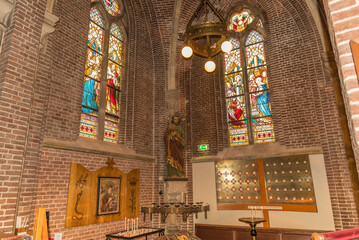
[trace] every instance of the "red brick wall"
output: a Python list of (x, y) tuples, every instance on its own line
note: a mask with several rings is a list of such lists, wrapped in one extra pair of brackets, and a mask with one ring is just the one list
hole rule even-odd
[(19, 209), (19, 214), (29, 214), (31, 206), (31, 198), (33, 193), (35, 168), (38, 155), (43, 108), (43, 98), (38, 93), (43, 90), (43, 85), (41, 85), (41, 80), (34, 82), (36, 78), (36, 70), (42, 21), (45, 7), (45, 0), (32, 0), (30, 1), (16, 1), (12, 21), (5, 35), (3, 50), (0, 59), (0, 143), (0, 231), (11, 231), (13, 225), (15, 210), (15, 205), (18, 191), (22, 162), (24, 161), (25, 169), (23, 172), (23, 182), (21, 199)]
[[(17, 1), (11, 26), (6, 33), (0, 63), (0, 231), (11, 231), (21, 167), (26, 146), (25, 166), (19, 214), (29, 216), (33, 215), (34, 206), (43, 206), (50, 210), (50, 234), (63, 231), (65, 239), (103, 239), (104, 234), (121, 228), (122, 221), (88, 226), (65, 230), (64, 223), (70, 162), (75, 161), (92, 170), (104, 166), (108, 156), (57, 150), (48, 148), (40, 149), (44, 138), (75, 142), (78, 138), (89, 13), (90, 1), (56, 1), (54, 12), (60, 19), (55, 32), (49, 37), (47, 46), (36, 61), (45, 5), (45, 0), (26, 1)], [(279, 143), (290, 148), (319, 146), (323, 148), (329, 182), (336, 227), (338, 229), (354, 227), (358, 225), (348, 174), (332, 84), (325, 80), (320, 58), (322, 47), (314, 22), (304, 0), (260, 0), (253, 3), (265, 15), (267, 36), (266, 46), (275, 132)], [(116, 159), (119, 168), (125, 172), (137, 167), (141, 168), (141, 204), (147, 205), (162, 198), (158, 193), (163, 183), (159, 181), (159, 176), (166, 176), (163, 136), (169, 120), (165, 102), (171, 31), (174, 1), (148, 0), (125, 0), (129, 23), (128, 27), (125, 72), (122, 88), (120, 134), (120, 142), (138, 153), (154, 156), (158, 159), (154, 163), (132, 160)], [(217, 69), (212, 75), (203, 71), (204, 58), (195, 57), (185, 62), (180, 55), (185, 27), (200, 1), (182, 0), (179, 39), (177, 52), (176, 85), (180, 90), (180, 111), (186, 114), (187, 150), (187, 174), (189, 178), (190, 200), (192, 196), (192, 173), (190, 159), (199, 155), (195, 147), (201, 143), (210, 143), (210, 154), (216, 154), (228, 146), (224, 97), (222, 57), (216, 57)], [(356, 85), (346, 37), (356, 36), (358, 30), (352, 26), (356, 20), (350, 16), (356, 8), (351, 8), (347, 3), (359, 5), (351, 0), (325, 2), (331, 27), (331, 34), (349, 101), (355, 106)], [(212, 1), (224, 16), (236, 1), (230, 0)], [(49, 188), (56, 198), (47, 197)], [(35, 103), (30, 106), (32, 95)], [(153, 220), (158, 224), (158, 216)], [(33, 84), (35, 92), (30, 91)], [(27, 133), (28, 118), (30, 126)]]
[(341, 81), (348, 119), (349, 124), (352, 137), (352, 141), (356, 156), (357, 159), (359, 155), (358, 141), (359, 143), (359, 134), (358, 130), (359, 122), (359, 110), (358, 106), (359, 92), (358, 78), (353, 61), (352, 53), (350, 48), (349, 41), (355, 39), (359, 39), (359, 2), (355, 0), (336, 1), (334, 0), (323, 0), (328, 23), (329, 32), (335, 55)]
[[(39, 166), (37, 191), (36, 200), (36, 207), (43, 207), (50, 212), (50, 219), (49, 226), (50, 236), (54, 238), (54, 233), (63, 232), (63, 239), (105, 239), (106, 234), (124, 229), (124, 220), (100, 224), (91, 225), (65, 229), (65, 224), (68, 186), (69, 182), (70, 166), (71, 162), (75, 162), (82, 165), (90, 171), (94, 171), (107, 165), (108, 157), (106, 156), (59, 150), (44, 148), (42, 152), (42, 157)], [(140, 206), (150, 206), (152, 202), (153, 174), (153, 170), (154, 164), (150, 162), (115, 158), (115, 167), (126, 173), (136, 168), (140, 168)], [(147, 216), (147, 220), (143, 224), (143, 218), (139, 217), (139, 226), (146, 224), (150, 225), (149, 216)]]

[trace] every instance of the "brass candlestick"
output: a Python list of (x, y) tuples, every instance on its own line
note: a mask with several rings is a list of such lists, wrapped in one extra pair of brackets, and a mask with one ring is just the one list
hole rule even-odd
[(266, 219), (264, 218), (255, 218), (245, 217), (243, 218), (239, 218), (239, 221), (244, 222), (250, 225), (251, 229), (251, 231), (250, 233), (252, 237), (252, 240), (256, 240), (257, 239), (256, 236), (257, 236), (256, 227), (257, 224), (262, 222), (266, 222)]

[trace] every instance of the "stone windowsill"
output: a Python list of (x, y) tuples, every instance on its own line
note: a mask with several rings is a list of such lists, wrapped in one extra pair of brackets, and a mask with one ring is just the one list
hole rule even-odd
[(89, 153), (110, 156), (129, 159), (136, 160), (155, 162), (156, 158), (153, 156), (138, 154), (132, 149), (126, 147), (122, 145), (95, 140), (80, 138), (76, 141), (65, 141), (45, 138), (42, 145), (45, 148), (49, 148), (65, 150), (79, 152)]
[(266, 143), (264, 144), (258, 144), (242, 146), (232, 147), (225, 148), (222, 152), (220, 152), (216, 155), (212, 155), (196, 157), (192, 158), (192, 163), (201, 162), (208, 162), (226, 160), (236, 160), (254, 158), (264, 158), (284, 156), (306, 154), (322, 154), (323, 152), (322, 147), (294, 148), (288, 148), (278, 143)]

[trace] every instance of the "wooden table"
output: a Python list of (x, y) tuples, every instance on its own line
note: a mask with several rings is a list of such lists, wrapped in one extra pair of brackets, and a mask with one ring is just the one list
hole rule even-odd
[(106, 236), (106, 240), (112, 240), (112, 238), (117, 239), (134, 239), (140, 237), (145, 236), (145, 239), (147, 240), (147, 236), (150, 235), (158, 233), (158, 236), (163, 236), (164, 234), (165, 229), (161, 228), (156, 228), (142, 227), (135, 231), (122, 231), (114, 233), (108, 234)]

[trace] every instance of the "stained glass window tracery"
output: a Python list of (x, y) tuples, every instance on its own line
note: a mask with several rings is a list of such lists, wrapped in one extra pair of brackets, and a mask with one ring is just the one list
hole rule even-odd
[(254, 16), (248, 9), (244, 9), (240, 12), (234, 13), (231, 17), (227, 28), (229, 29), (227, 30), (232, 30), (237, 32), (241, 32), (242, 31), (246, 28), (248, 24), (252, 23), (255, 17)]
[(120, 9), (118, 3), (117, 4), (116, 0), (103, 0), (103, 1), (105, 8), (108, 12), (109, 13), (114, 16), (115, 16), (115, 15), (120, 13)]
[[(119, 108), (121, 76), (123, 59), (123, 50), (124, 44), (123, 39), (123, 35), (118, 24), (112, 23), (110, 28), (105, 29), (105, 20), (100, 13), (98, 9), (95, 7), (90, 10), (90, 21), (87, 46), (87, 58), (85, 66), (84, 87), (82, 97), (82, 110), (80, 126), (80, 136), (96, 139), (103, 139), (104, 141), (116, 143), (118, 141), (119, 121)], [(101, 70), (103, 62), (107, 62), (107, 71), (102, 75)], [(101, 86), (106, 88), (106, 95), (102, 96), (100, 95)], [(108, 42), (104, 43), (104, 36), (107, 30), (109, 33)], [(105, 115), (99, 115), (100, 106), (104, 106)], [(102, 128), (103, 136), (98, 135), (98, 128)], [(102, 51), (106, 45), (107, 52)], [(109, 1), (115, 4), (114, 6), (118, 3), (114, 1)], [(118, 4), (116, 9), (119, 9)]]
[[(266, 61), (264, 48), (263, 37), (258, 31), (253, 30), (246, 36), (240, 35), (244, 42), (244, 46), (240, 46), (240, 40), (233, 38), (230, 39), (234, 47), (231, 52), (224, 54), (225, 68), (225, 83), (228, 129), (231, 146), (245, 145), (268, 142), (274, 142), (275, 140), (273, 125), (271, 114), (271, 107), (268, 82)], [(243, 62), (241, 56), (246, 56)]]

